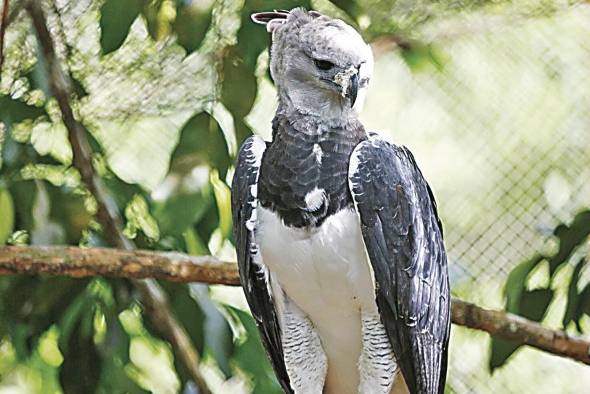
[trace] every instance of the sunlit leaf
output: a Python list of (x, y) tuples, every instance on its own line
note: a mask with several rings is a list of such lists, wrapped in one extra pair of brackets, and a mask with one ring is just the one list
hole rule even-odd
[(122, 45), (129, 33), (132, 24), (139, 14), (142, 4), (141, 0), (106, 0), (100, 10), (100, 24), (101, 32), (100, 41), (102, 52), (105, 55), (114, 51)]
[(172, 32), (171, 23), (173, 22), (176, 12), (174, 5), (171, 1), (157, 0), (148, 0), (144, 2), (144, 6), (142, 10), (142, 14), (146, 22), (148, 32), (154, 40), (160, 40), (168, 36)]
[(29, 244), (29, 235), (27, 231), (25, 230), (17, 230), (7, 239), (6, 243), (10, 245), (17, 246), (25, 246), (25, 245)]
[(228, 238), (232, 230), (231, 198), (231, 192), (228, 186), (223, 181), (219, 179), (219, 175), (214, 170), (211, 174), (211, 184), (212, 182), (215, 197), (219, 214), (219, 227), (224, 238)]
[(125, 209), (125, 216), (127, 220), (127, 224), (124, 230), (125, 236), (132, 239), (137, 236), (137, 231), (140, 230), (148, 237), (154, 240), (158, 240), (160, 236), (160, 231), (156, 220), (152, 216), (149, 210), (149, 207), (145, 199), (139, 195), (135, 195)]

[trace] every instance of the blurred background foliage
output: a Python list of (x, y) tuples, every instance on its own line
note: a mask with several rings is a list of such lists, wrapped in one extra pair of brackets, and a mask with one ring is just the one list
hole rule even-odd
[[(556, 328), (582, 333), (589, 331), (590, 297), (587, 238), (590, 233), (590, 60), (590, 8), (584, 2), (534, 0), (518, 1), (334, 1), (60, 0), (43, 0), (52, 36), (73, 83), (72, 106), (92, 143), (94, 166), (114, 196), (125, 222), (125, 234), (143, 249), (172, 250), (233, 260), (229, 198), (233, 162), (238, 145), (253, 132), (270, 139), (270, 122), (277, 102), (267, 69), (269, 34), (249, 21), (251, 12), (305, 6), (343, 19), (357, 27), (373, 46), (377, 64), (363, 120), (367, 127), (411, 148), (436, 192), (446, 231), (454, 295), (486, 307), (503, 308)], [(102, 278), (79, 280), (42, 276), (0, 278), (0, 393), (157, 393), (198, 392), (167, 342), (161, 338), (144, 315), (138, 295), (128, 281)], [(72, 167), (72, 151), (56, 100), (51, 96), (45, 61), (27, 15), (19, 1), (11, 1), (10, 14), (15, 16), (6, 34), (5, 60), (0, 82), (0, 244), (108, 246), (96, 217), (96, 200), (81, 183), (78, 171)], [(201, 368), (214, 393), (280, 393), (239, 288), (161, 283), (170, 298), (173, 315), (185, 326), (202, 358)], [(490, 340), (486, 334), (453, 327), (448, 393), (491, 393), (584, 392), (590, 385), (588, 368), (504, 341)]]

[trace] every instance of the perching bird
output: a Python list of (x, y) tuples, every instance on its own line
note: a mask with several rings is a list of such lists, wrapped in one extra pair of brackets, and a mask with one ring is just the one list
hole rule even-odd
[(444, 392), (450, 322), (450, 302), (447, 262), (435, 200), (408, 148), (393, 145), (366, 131), (357, 118), (371, 77), (373, 64), (371, 49), (351, 26), (313, 11), (295, 10), (254, 13), (253, 21), (264, 24), (272, 36), (270, 68), (278, 93), (279, 106), (273, 121), (272, 142), (266, 142), (257, 136), (247, 138), (240, 150), (232, 186), (232, 203), (235, 239), (242, 286), (280, 384), (286, 393), (321, 394), (383, 394), (408, 391), (413, 394), (434, 394)]

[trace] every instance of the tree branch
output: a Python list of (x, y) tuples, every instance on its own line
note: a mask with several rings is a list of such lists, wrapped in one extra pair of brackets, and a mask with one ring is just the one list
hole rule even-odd
[(100, 275), (112, 277), (140, 279), (152, 278), (184, 283), (197, 282), (212, 284), (241, 285), (235, 263), (222, 262), (214, 257), (208, 256), (196, 257), (174, 252), (161, 252), (141, 250), (127, 251), (118, 249), (65, 247), (52, 246), (48, 247), (31, 247), (7, 246), (0, 249), (0, 275), (19, 274), (37, 274), (42, 273), (80, 278)]
[(526, 344), (563, 357), (568, 357), (586, 364), (590, 366), (590, 342), (581, 338), (570, 335), (564, 331), (545, 328), (541, 324), (513, 314), (501, 311), (484, 309), (476, 305), (455, 299), (452, 303), (452, 315), (453, 323), (471, 328), (485, 331), (494, 336), (519, 343)]
[[(142, 250), (128, 251), (112, 249), (64, 247), (0, 247), (0, 275), (25, 274), (29, 275), (42, 273), (75, 277), (89, 277), (100, 275), (123, 278), (155, 278), (177, 282), (203, 282), (211, 284), (239, 285), (239, 277), (236, 263), (222, 262), (211, 256), (194, 257), (179, 253), (147, 251)], [(454, 298), (452, 302), (452, 320), (454, 324), (487, 332), (491, 335), (531, 346), (559, 356), (569, 358), (590, 365), (590, 342), (562, 331), (545, 328), (540, 324), (506, 312), (486, 309)]]
[[(122, 249), (130, 251), (134, 249), (134, 244), (127, 238), (123, 234), (122, 220), (115, 202), (104, 185), (101, 178), (95, 173), (92, 163), (91, 152), (84, 127), (75, 118), (70, 102), (72, 84), (69, 75), (63, 70), (56, 54), (54, 42), (48, 29), (45, 15), (40, 0), (29, 0), (26, 6), (28, 12), (32, 19), (35, 30), (46, 61), (49, 84), (53, 95), (58, 103), (73, 151), (73, 166), (79, 171), (82, 181), (95, 198), (98, 208), (97, 219), (103, 228), (103, 232), (112, 244)], [(154, 279), (133, 280), (134, 286), (139, 290), (145, 312), (152, 322), (167, 340), (179, 356), (199, 389), (200, 393), (209, 394), (210, 392), (199, 370), (199, 356), (187, 333), (171, 314), (167, 296)]]

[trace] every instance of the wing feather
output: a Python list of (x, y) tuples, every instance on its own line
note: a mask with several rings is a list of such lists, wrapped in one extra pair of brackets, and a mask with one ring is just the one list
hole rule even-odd
[(243, 144), (238, 155), (235, 173), (232, 184), (232, 207), (234, 236), (238, 260), (240, 276), (245, 295), (256, 323), (260, 331), (262, 342), (268, 354), (280, 384), (286, 393), (293, 393), (285, 365), (282, 344), (280, 324), (271, 289), (268, 269), (264, 264), (254, 237), (257, 222), (256, 217), (256, 208), (258, 204), (257, 193), (257, 185), (262, 157), (267, 144), (258, 136), (251, 136)]
[(360, 216), (363, 236), (377, 284), (376, 298), (381, 317), (407, 385), (412, 394), (439, 394), (443, 392), (446, 378), (447, 352), (450, 327), (450, 303), (447, 261), (442, 236), (442, 230), (432, 192), (419, 170), (411, 153), (406, 148), (393, 145), (377, 138), (372, 138), (359, 144), (351, 157), (349, 173), (349, 183), (356, 209)]

